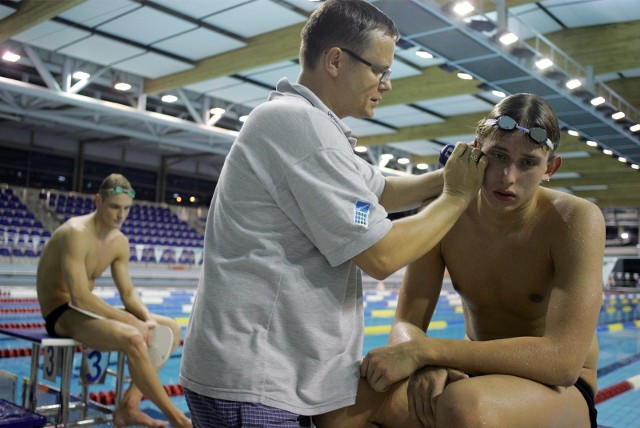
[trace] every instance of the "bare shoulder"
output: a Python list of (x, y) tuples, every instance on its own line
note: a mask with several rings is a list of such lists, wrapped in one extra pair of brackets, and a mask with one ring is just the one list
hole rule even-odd
[(586, 215), (595, 215), (602, 218), (602, 213), (599, 207), (592, 202), (568, 193), (558, 191), (550, 189), (543, 189), (544, 195), (559, 212), (565, 215), (577, 215), (581, 214)]
[(542, 200), (547, 202), (548, 218), (554, 217), (566, 226), (567, 230), (580, 231), (590, 231), (596, 235), (600, 230), (604, 234), (605, 227), (604, 218), (601, 209), (592, 202), (582, 198), (567, 193), (544, 188), (541, 194)]
[(90, 231), (88, 228), (87, 221), (83, 217), (75, 217), (68, 220), (57, 229), (52, 236), (52, 239), (62, 243), (74, 243), (78, 244), (88, 240), (90, 236)]

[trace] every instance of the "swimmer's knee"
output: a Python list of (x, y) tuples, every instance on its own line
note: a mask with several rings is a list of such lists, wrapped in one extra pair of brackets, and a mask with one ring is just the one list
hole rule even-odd
[(436, 427), (465, 427), (496, 426), (497, 421), (494, 421), (494, 412), (491, 411), (489, 403), (485, 400), (486, 394), (478, 388), (473, 386), (468, 382), (460, 381), (448, 385), (437, 400), (436, 413)]
[(135, 357), (135, 354), (142, 354), (143, 352), (147, 352), (147, 345), (144, 337), (140, 331), (134, 328), (124, 330), (122, 335), (121, 342), (122, 351), (130, 358)]

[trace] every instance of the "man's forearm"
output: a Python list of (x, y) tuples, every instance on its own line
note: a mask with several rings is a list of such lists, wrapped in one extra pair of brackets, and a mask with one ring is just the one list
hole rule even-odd
[(441, 170), (415, 176), (387, 177), (384, 191), (379, 200), (380, 204), (389, 212), (396, 212), (418, 207), (425, 200), (434, 198), (441, 194), (444, 184), (444, 178)]

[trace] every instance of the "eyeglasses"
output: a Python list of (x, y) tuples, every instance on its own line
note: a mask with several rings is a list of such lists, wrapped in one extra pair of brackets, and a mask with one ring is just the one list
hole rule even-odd
[(126, 194), (132, 198), (133, 199), (134, 199), (136, 195), (136, 191), (133, 189), (125, 188), (121, 186), (117, 186), (113, 188), (100, 189), (101, 192), (110, 193), (114, 195), (122, 194)]
[(554, 145), (552, 141), (547, 138), (547, 132), (545, 129), (538, 127), (533, 127), (530, 129), (520, 126), (514, 119), (507, 115), (503, 115), (496, 119), (487, 119), (484, 124), (493, 126), (497, 125), (499, 129), (506, 131), (512, 131), (517, 129), (527, 134), (532, 141), (541, 146), (547, 145), (552, 150), (554, 150)]
[(381, 75), (380, 80), (381, 83), (386, 82), (390, 80), (391, 70), (390, 68), (386, 68), (375, 65), (361, 57), (352, 51), (348, 49), (344, 48), (339, 48), (358, 61), (370, 67), (373, 73)]

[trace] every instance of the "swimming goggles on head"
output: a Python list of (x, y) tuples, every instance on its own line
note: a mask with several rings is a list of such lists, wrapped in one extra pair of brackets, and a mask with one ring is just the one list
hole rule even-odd
[(125, 188), (121, 186), (117, 186), (112, 188), (101, 189), (102, 192), (105, 192), (110, 193), (114, 195), (122, 194), (126, 194), (132, 198), (133, 199), (134, 199), (136, 195), (136, 191), (133, 189)]
[(533, 142), (541, 146), (547, 145), (552, 150), (554, 150), (554, 144), (547, 136), (547, 132), (545, 129), (538, 127), (533, 127), (529, 129), (521, 126), (512, 118), (506, 115), (502, 115), (496, 119), (488, 119), (485, 121), (485, 125), (498, 126), (499, 129), (506, 131), (512, 131), (517, 129), (528, 135)]

